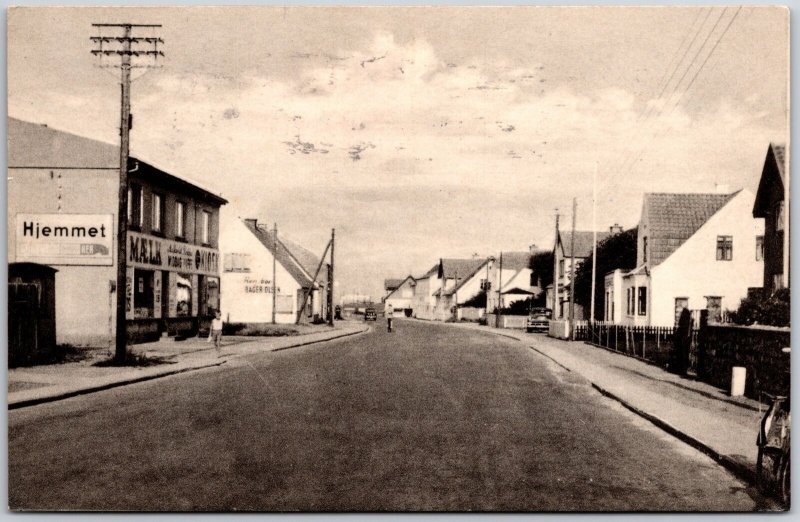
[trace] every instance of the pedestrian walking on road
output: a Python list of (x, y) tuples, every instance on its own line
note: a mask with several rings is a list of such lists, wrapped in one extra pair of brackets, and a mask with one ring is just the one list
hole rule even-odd
[(212, 321), (211, 328), (210, 337), (213, 337), (214, 342), (216, 351), (218, 356), (220, 357), (222, 332), (223, 322), (221, 318), (221, 310), (216, 310), (214, 319)]
[(387, 322), (388, 332), (392, 332), (393, 312), (393, 307), (390, 303), (386, 306), (385, 313), (387, 320)]

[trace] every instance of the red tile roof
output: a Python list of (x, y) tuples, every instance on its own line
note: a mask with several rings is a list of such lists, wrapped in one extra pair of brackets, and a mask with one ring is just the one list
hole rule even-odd
[(667, 193), (649, 193), (644, 195), (644, 207), (649, 228), (647, 232), (648, 242), (648, 260), (652, 266), (658, 265), (668, 257), (685, 242), (705, 223), (736, 195), (738, 191), (731, 194), (719, 194), (685, 193), (681, 194)]

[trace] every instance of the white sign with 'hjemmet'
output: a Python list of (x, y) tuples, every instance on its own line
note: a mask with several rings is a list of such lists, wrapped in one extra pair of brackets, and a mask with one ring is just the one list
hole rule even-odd
[(114, 240), (115, 233), (112, 214), (25, 214), (21, 213), (16, 215), (16, 262), (33, 262), (51, 265), (112, 265)]

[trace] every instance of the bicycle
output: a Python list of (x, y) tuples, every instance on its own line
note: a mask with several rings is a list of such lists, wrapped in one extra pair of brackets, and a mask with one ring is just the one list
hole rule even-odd
[[(778, 498), (788, 509), (790, 502), (791, 491), (790, 486), (790, 441), (791, 419), (788, 377), (785, 385), (786, 395), (778, 395), (764, 394), (771, 399), (771, 403), (762, 419), (757, 439), (758, 451), (756, 467), (756, 485), (761, 492), (768, 493), (776, 492)], [(790, 348), (783, 348), (784, 353), (790, 353)]]

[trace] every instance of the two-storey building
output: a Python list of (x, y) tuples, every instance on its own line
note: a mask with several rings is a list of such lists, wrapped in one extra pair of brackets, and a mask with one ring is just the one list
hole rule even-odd
[(763, 253), (764, 263), (763, 286), (768, 295), (783, 287), (789, 287), (789, 250), (790, 228), (788, 196), (788, 177), (786, 172), (785, 145), (770, 143), (765, 160), (753, 208), (753, 217), (764, 218)]

